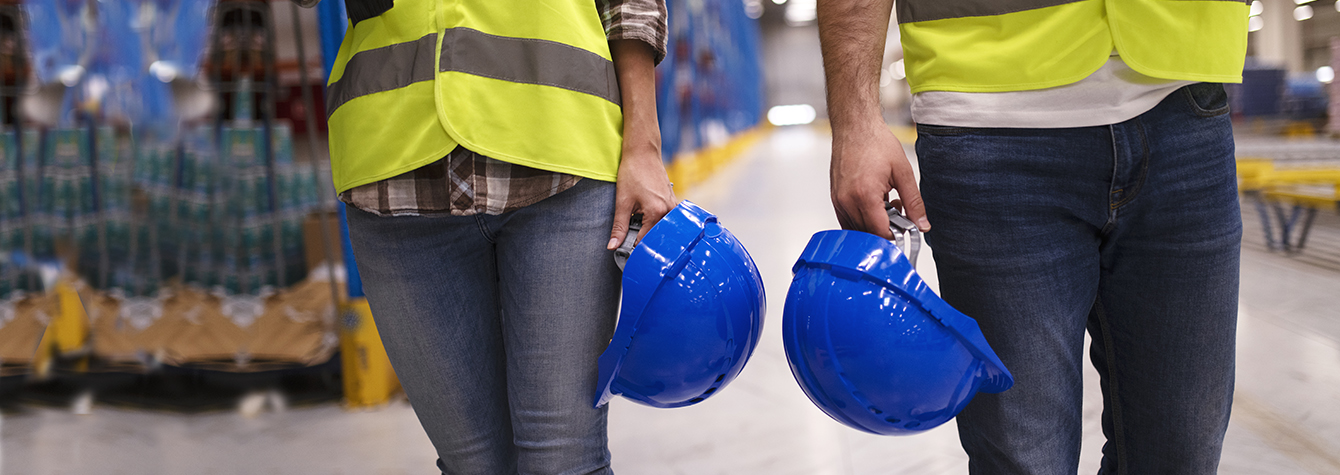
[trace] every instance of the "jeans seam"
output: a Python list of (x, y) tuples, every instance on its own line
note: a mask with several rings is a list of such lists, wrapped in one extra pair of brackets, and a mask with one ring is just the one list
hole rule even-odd
[(1110, 135), (1112, 140), (1112, 171), (1109, 188), (1109, 215), (1108, 220), (1100, 232), (1105, 234), (1112, 229), (1115, 225), (1117, 206), (1111, 203), (1111, 196), (1115, 193), (1124, 189), (1124, 187), (1116, 189), (1118, 177), (1120, 161), (1119, 144), (1117, 135), (1116, 124), (1108, 125)]
[(1110, 209), (1114, 210), (1128, 203), (1138, 196), (1147, 177), (1148, 171), (1148, 163), (1150, 155), (1149, 150), (1148, 138), (1142, 123), (1137, 116), (1133, 123), (1137, 128), (1141, 142), (1141, 158), (1140, 173), (1135, 183), (1130, 187), (1130, 191), (1118, 202), (1110, 205)]
[(1116, 446), (1117, 470), (1117, 475), (1126, 475), (1128, 466), (1124, 436), (1124, 428), (1119, 397), (1115, 352), (1114, 348), (1115, 344), (1111, 336), (1111, 331), (1100, 298), (1096, 298), (1094, 304), (1095, 310), (1095, 316), (1102, 334), (1106, 364), (1104, 369), (1108, 374), (1108, 394), (1112, 412), (1113, 442)]
[(474, 217), (478, 228), (481, 234), (488, 242), (496, 244), (496, 236), (490, 232), (482, 216), (477, 214)]

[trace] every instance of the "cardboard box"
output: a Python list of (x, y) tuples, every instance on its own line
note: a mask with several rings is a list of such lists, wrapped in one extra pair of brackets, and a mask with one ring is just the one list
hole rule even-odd
[[(316, 211), (307, 215), (303, 222), (303, 251), (307, 269), (309, 273), (328, 258), (323, 246), (324, 241), (321, 232), (321, 211)], [(330, 248), (330, 256), (338, 263), (342, 263), (341, 235), (339, 225), (338, 215), (334, 211), (324, 212), (326, 219), (326, 232), (329, 237)]]

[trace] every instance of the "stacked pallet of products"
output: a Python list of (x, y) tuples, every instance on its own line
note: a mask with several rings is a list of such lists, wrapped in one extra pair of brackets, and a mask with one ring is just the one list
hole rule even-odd
[[(0, 132), (0, 363), (10, 368), (47, 357), (92, 359), (95, 367), (150, 369), (164, 364), (246, 372), (328, 361), (336, 348), (334, 302), (327, 273), (310, 280), (313, 235), (330, 229), (306, 225), (333, 200), (323, 200), (314, 167), (295, 160), (292, 129), (274, 116), (274, 38), (266, 3), (195, 0), (176, 2), (75, 2), (35, 0), (25, 4), (28, 57), (35, 58), (38, 95), (53, 114), (19, 118)], [(178, 92), (211, 82), (210, 112), (184, 111)], [(210, 63), (219, 58), (248, 62), (244, 68)], [(71, 336), (64, 345), (49, 345), (53, 332)], [(77, 298), (57, 302), (58, 289)]]

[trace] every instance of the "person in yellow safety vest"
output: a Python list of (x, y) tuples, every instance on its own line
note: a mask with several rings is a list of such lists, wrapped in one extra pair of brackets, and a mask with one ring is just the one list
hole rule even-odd
[(890, 191), (926, 235), (933, 252), (943, 298), (975, 320), (1017, 380), (1010, 392), (978, 395), (957, 418), (960, 437), (974, 475), (1076, 473), (1081, 445), (1085, 329), (1093, 339), (1090, 354), (1103, 393), (1101, 473), (1215, 474), (1232, 400), (1241, 224), (1234, 172), (1234, 144), (1223, 82), (1240, 82), (1245, 53), (1248, 6), (1241, 0), (898, 0), (896, 14), (917, 136), (915, 146), (921, 188), (903, 148), (882, 119), (879, 101), (881, 61), (894, 0), (819, 0), (817, 7), (833, 136), (830, 182), (833, 207), (842, 226), (891, 238), (885, 207)]
[(598, 374), (598, 357), (612, 336), (620, 293), (619, 273), (610, 251), (625, 239), (631, 215), (642, 214), (643, 235), (677, 203), (662, 162), (654, 96), (654, 65), (665, 55), (666, 15), (664, 0), (542, 0), (523, 2), (483, 0), (344, 0), (351, 22), (330, 75), (326, 98), (333, 177), (341, 200), (347, 205), (349, 231), (370, 308), (393, 367), (437, 453), (443, 474), (609, 473), (605, 409), (590, 405)]

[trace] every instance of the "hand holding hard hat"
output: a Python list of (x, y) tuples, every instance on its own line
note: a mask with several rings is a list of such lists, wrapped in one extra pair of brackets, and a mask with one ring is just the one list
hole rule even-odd
[[(866, 232), (840, 230), (815, 233), (793, 268), (794, 277), (785, 302), (783, 318), (783, 342), (793, 375), (811, 401), (832, 418), (855, 429), (882, 435), (910, 434), (936, 427), (957, 415), (978, 392), (1002, 393), (1013, 385), (1013, 377), (991, 349), (975, 321), (948, 305), (924, 283), (907, 257), (894, 243)], [(915, 226), (895, 210), (889, 211), (895, 239), (906, 237), (910, 257), (914, 259), (921, 239)]]

